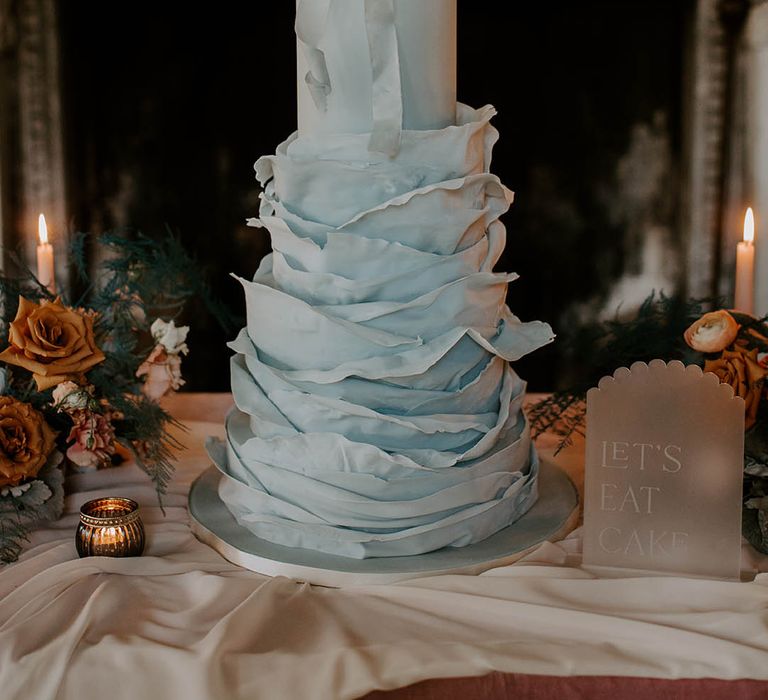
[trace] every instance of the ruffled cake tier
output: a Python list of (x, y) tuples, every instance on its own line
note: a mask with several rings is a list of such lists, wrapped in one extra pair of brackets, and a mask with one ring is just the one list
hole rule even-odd
[(226, 443), (210, 443), (211, 454), (223, 475), (218, 493), (239, 523), (264, 540), (356, 558), (418, 554), (447, 546), (463, 546), (485, 538), (519, 518), (536, 500), (537, 461), (521, 406), (526, 386), (508, 364), (552, 340), (551, 328), (541, 322), (521, 323), (504, 304), (508, 285), (517, 276), (492, 271), (505, 245), (505, 229), (499, 220), (513, 196), (488, 170), (497, 133), (489, 121), (495, 111), (459, 106), (458, 125), (437, 131), (403, 131), (400, 153), (392, 159), (368, 151), (368, 134), (291, 138), (255, 166), (264, 189), (259, 219), (251, 222), (269, 230), (273, 248), (251, 281), (244, 280), (248, 324), (232, 344), (232, 386), (237, 409), (228, 418)]

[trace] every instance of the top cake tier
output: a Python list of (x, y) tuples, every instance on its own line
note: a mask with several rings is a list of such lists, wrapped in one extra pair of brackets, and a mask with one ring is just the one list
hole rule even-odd
[(412, 130), (442, 129), (455, 123), (456, 107), (456, 0), (297, 0), (298, 86), (298, 126), (300, 135), (366, 133), (394, 127)]

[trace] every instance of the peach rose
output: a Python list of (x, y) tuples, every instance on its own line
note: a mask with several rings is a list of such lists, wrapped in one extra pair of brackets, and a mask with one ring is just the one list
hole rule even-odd
[(758, 362), (756, 349), (749, 351), (739, 348), (735, 351), (724, 351), (721, 357), (715, 360), (707, 360), (704, 367), (704, 372), (711, 372), (718, 376), (721, 382), (728, 384), (734, 389), (734, 393), (745, 400), (745, 429), (749, 429), (755, 424), (765, 378), (768, 374), (768, 368), (762, 367)]
[(10, 326), (9, 347), (0, 354), (0, 361), (19, 366), (32, 372), (39, 392), (66, 381), (81, 382), (86, 371), (106, 358), (95, 342), (92, 317), (86, 314), (63, 305), (58, 298), (54, 301), (42, 300), (39, 305), (20, 296), (16, 317)]
[(0, 487), (14, 486), (24, 479), (35, 477), (45, 464), (54, 448), (55, 433), (48, 425), (41, 414), (28, 404), (20, 402), (8, 396), (0, 396)]
[(77, 411), (72, 415), (73, 425), (67, 440), (72, 443), (66, 453), (67, 457), (78, 467), (83, 470), (97, 469), (108, 465), (115, 450), (115, 430), (108, 417), (100, 414), (87, 411)]
[(695, 350), (706, 353), (716, 353), (724, 350), (733, 343), (737, 336), (739, 329), (739, 324), (725, 309), (705, 314), (695, 322), (685, 331), (684, 336), (686, 343)]
[(181, 375), (181, 358), (179, 354), (169, 354), (163, 344), (157, 344), (151, 353), (138, 369), (136, 373), (137, 378), (146, 377), (142, 389), (143, 393), (152, 400), (158, 401), (164, 396), (172, 391), (176, 391), (186, 383)]

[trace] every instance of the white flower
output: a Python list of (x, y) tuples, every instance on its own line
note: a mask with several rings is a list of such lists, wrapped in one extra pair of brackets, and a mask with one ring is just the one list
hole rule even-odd
[(63, 411), (84, 410), (92, 399), (90, 392), (84, 388), (71, 381), (67, 381), (59, 384), (53, 392), (52, 396), (53, 400), (53, 406)]
[(0, 497), (6, 497), (10, 495), (15, 498), (19, 497), (31, 487), (32, 482), (28, 482), (26, 483), (14, 486), (7, 486), (0, 490)]
[(159, 318), (151, 324), (151, 333), (156, 343), (163, 346), (168, 354), (188, 354), (188, 347), (185, 342), (189, 330), (188, 326), (176, 327), (174, 321), (167, 322)]

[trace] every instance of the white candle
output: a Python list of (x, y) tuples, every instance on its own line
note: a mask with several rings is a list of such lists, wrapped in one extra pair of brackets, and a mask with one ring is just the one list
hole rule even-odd
[(754, 269), (755, 257), (754, 234), (754, 215), (750, 206), (745, 213), (743, 240), (737, 244), (736, 272), (734, 305), (736, 310), (749, 314), (754, 314)]
[(48, 241), (48, 234), (46, 222), (43, 214), (39, 215), (39, 243), (37, 247), (37, 277), (40, 283), (48, 289), (52, 294), (55, 293), (54, 256), (52, 245)]

